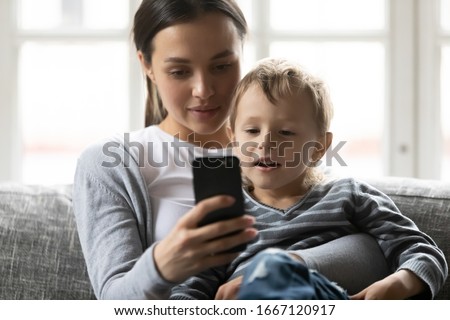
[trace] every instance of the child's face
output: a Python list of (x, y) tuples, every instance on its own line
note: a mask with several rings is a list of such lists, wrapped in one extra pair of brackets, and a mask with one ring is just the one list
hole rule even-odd
[(312, 103), (308, 94), (304, 93), (294, 97), (281, 100), (274, 105), (266, 97), (258, 86), (252, 85), (241, 98), (238, 105), (233, 138), (236, 143), (235, 152), (240, 159), (243, 173), (253, 184), (255, 191), (264, 190), (278, 191), (282, 194), (294, 194), (304, 187), (305, 170), (311, 161), (318, 161), (325, 151), (325, 137), (319, 136), (313, 113)]

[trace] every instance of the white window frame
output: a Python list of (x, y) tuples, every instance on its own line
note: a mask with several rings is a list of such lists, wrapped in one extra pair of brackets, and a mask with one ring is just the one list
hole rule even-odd
[(389, 155), (390, 175), (414, 177), (428, 179), (440, 179), (441, 173), (441, 164), (442, 140), (440, 116), (440, 59), (441, 45), (439, 37), (440, 24), (439, 9), (439, 0), (398, 0), (389, 2), (392, 12), (390, 19), (391, 23), (391, 57), (390, 84), (390, 136)]
[(387, 54), (386, 79), (387, 106), (386, 113), (386, 133), (384, 137), (385, 151), (385, 164), (388, 175), (405, 176), (414, 176), (416, 169), (415, 157), (417, 146), (414, 139), (415, 115), (416, 108), (414, 91), (416, 74), (415, 69), (416, 62), (415, 47), (415, 0), (396, 0), (387, 2), (389, 9), (388, 20), (389, 38)]
[(14, 42), (14, 36), (13, 27), (14, 21), (13, 16), (14, 12), (13, 7), (13, 1), (0, 1), (0, 19), (1, 23), (0, 32), (0, 129), (0, 146), (1, 150), (0, 163), (0, 180), (19, 180), (19, 172), (21, 168), (15, 165), (20, 159), (20, 147), (21, 141), (18, 135), (18, 119), (16, 95), (17, 69), (17, 48)]
[(441, 51), (443, 43), (450, 40), (450, 36), (445, 37), (440, 26), (440, 0), (430, 0), (424, 1), (416, 0), (417, 26), (417, 33), (416, 50), (418, 53), (417, 73), (415, 87), (418, 96), (416, 97), (417, 107), (417, 114), (416, 123), (418, 128), (417, 137), (417, 143), (418, 147), (416, 157), (418, 162), (416, 176), (420, 178), (439, 178), (441, 174), (441, 165), (443, 145), (441, 126), (440, 80), (441, 58)]

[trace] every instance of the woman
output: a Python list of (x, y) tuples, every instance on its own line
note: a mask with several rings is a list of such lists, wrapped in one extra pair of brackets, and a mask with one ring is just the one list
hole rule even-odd
[[(98, 299), (164, 299), (168, 297), (173, 286), (206, 269), (231, 262), (237, 254), (223, 252), (240, 244), (250, 241), (258, 234), (252, 226), (255, 221), (250, 215), (197, 228), (198, 222), (209, 212), (231, 204), (234, 200), (224, 196), (216, 196), (194, 205), (190, 161), (196, 156), (227, 153), (229, 141), (225, 129), (232, 93), (240, 77), (240, 59), (247, 28), (244, 16), (233, 0), (144, 0), (135, 15), (134, 28), (134, 40), (142, 67), (146, 75), (149, 95), (147, 105), (145, 129), (92, 145), (80, 156), (74, 182), (74, 207), (80, 240), (94, 291)], [(327, 246), (315, 251), (305, 252), (305, 261), (314, 261), (337, 251)], [(239, 283), (233, 282), (223, 286), (219, 291), (218, 298), (233, 298)], [(232, 236), (217, 238), (232, 232)], [(358, 243), (366, 248), (365, 240)], [(358, 252), (362, 249), (353, 246)]]

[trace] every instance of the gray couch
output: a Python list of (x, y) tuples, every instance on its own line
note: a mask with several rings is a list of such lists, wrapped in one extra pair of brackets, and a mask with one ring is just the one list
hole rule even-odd
[[(0, 184), (0, 299), (95, 299), (88, 277), (77, 234), (71, 204), (71, 186), (56, 186), (52, 187)], [(448, 262), (450, 257), (450, 183), (402, 178), (384, 178), (368, 181), (373, 185), (389, 195), (395, 202), (403, 213), (414, 220), (419, 227), (433, 238), (444, 252)], [(450, 299), (450, 280), (448, 280), (436, 299)]]

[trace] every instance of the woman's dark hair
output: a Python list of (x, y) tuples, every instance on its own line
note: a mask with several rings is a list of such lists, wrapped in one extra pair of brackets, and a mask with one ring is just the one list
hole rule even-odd
[[(239, 7), (234, 0), (143, 0), (134, 17), (133, 36), (135, 45), (137, 50), (142, 52), (144, 59), (146, 63), (151, 63), (151, 58), (153, 51), (153, 39), (158, 32), (170, 26), (177, 24), (194, 20), (204, 13), (215, 12), (222, 13), (230, 18), (233, 22), (242, 41), (247, 33), (247, 26), (245, 18)], [(159, 123), (166, 117), (167, 112), (163, 106), (156, 88), (148, 77), (146, 77), (147, 89), (147, 96), (145, 116), (145, 126)]]

